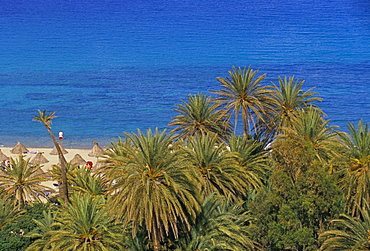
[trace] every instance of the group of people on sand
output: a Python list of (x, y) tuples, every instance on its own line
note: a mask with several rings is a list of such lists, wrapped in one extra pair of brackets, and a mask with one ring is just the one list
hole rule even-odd
[(9, 159), (5, 160), (1, 163), (0, 167), (3, 169), (3, 170), (7, 168), (11, 167), (11, 163)]

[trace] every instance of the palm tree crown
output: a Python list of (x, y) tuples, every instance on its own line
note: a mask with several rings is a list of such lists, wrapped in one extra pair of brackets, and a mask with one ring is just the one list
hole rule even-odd
[(54, 225), (59, 229), (47, 231), (45, 235), (50, 236), (50, 245), (53, 246), (53, 250), (82, 250), (96, 251), (113, 250), (122, 250), (124, 241), (122, 232), (119, 226), (114, 223), (111, 216), (109, 214), (108, 206), (102, 196), (92, 197), (90, 194), (76, 193), (71, 196), (70, 204), (65, 204), (64, 207), (59, 210), (59, 214)]
[(341, 185), (346, 194), (347, 206), (347, 212), (353, 215), (358, 215), (359, 211), (362, 207), (364, 202), (370, 203), (370, 196), (369, 192), (370, 188), (370, 131), (369, 124), (364, 124), (363, 120), (359, 120), (357, 128), (353, 123), (349, 122), (347, 126), (350, 134), (340, 134), (343, 142), (343, 149), (345, 160), (348, 165), (344, 170), (344, 175), (341, 181)]
[(175, 116), (168, 126), (177, 126), (170, 132), (172, 133), (179, 132), (179, 137), (185, 138), (194, 135), (198, 133), (214, 133), (218, 135), (224, 139), (231, 133), (231, 126), (229, 123), (229, 117), (224, 111), (220, 109), (220, 104), (213, 101), (210, 96), (200, 93), (193, 95), (189, 95), (187, 102), (183, 101), (182, 100), (182, 104), (178, 104), (175, 110), (181, 114), (176, 116)]
[(243, 195), (252, 184), (259, 186), (260, 182), (256, 179), (252, 178), (247, 174), (244, 166), (239, 164), (237, 160), (239, 155), (235, 152), (229, 151), (225, 143), (218, 143), (215, 135), (197, 135), (189, 139), (188, 143), (184, 148), (186, 155), (185, 157), (188, 162), (189, 167), (193, 169), (198, 173), (196, 177), (199, 181), (200, 190), (203, 195), (206, 196), (214, 192), (223, 195), (231, 195), (235, 199)]
[(256, 78), (255, 76), (259, 70), (253, 71), (249, 66), (248, 70), (245, 66), (244, 69), (232, 67), (232, 71), (229, 72), (230, 77), (224, 78), (218, 77), (217, 79), (221, 84), (222, 90), (212, 90), (217, 96), (218, 94), (217, 100), (221, 102), (221, 103), (227, 111), (234, 115), (235, 119), (235, 130), (236, 130), (240, 113), (242, 118), (243, 126), (243, 133), (246, 135), (250, 134), (250, 124), (255, 124), (257, 120), (263, 120), (265, 109), (271, 105), (269, 105), (271, 98), (268, 94), (270, 93), (266, 86), (263, 86), (259, 83), (266, 78), (266, 73)]
[(278, 77), (279, 85), (272, 83), (272, 90), (271, 94), (272, 98), (272, 105), (273, 109), (270, 110), (270, 114), (268, 115), (270, 118), (270, 128), (274, 128), (278, 133), (282, 127), (291, 127), (292, 120), (300, 109), (303, 109), (309, 105), (319, 110), (319, 108), (311, 103), (315, 101), (320, 101), (323, 99), (315, 96), (318, 94), (312, 91), (315, 88), (311, 88), (306, 91), (301, 90), (303, 83), (304, 85), (304, 80), (301, 81), (297, 80), (293, 76), (288, 79), (287, 77), (282, 78)]
[(319, 250), (322, 251), (326, 250), (329, 251), (346, 250), (350, 251), (355, 250), (370, 250), (370, 238), (369, 240), (370, 232), (369, 233), (370, 225), (370, 208), (366, 202), (360, 211), (360, 218), (356, 217), (352, 217), (345, 214), (340, 215), (340, 218), (332, 221), (334, 226), (339, 229), (334, 229), (323, 232), (320, 236), (320, 238), (325, 240), (321, 246)]
[(112, 176), (116, 183), (112, 188), (113, 195), (112, 200), (115, 209), (118, 216), (122, 217), (125, 226), (131, 223), (133, 235), (134, 237), (139, 226), (144, 225), (148, 233), (149, 238), (153, 240), (154, 250), (159, 250), (160, 246), (160, 241), (171, 234), (177, 238), (179, 223), (188, 228), (195, 217), (196, 213), (200, 208), (195, 187), (191, 178), (191, 171), (182, 164), (183, 159), (178, 151), (172, 147), (174, 137), (158, 130), (153, 134), (149, 129), (145, 135), (139, 129), (138, 133), (126, 134), (126, 142), (115, 147), (121, 147), (121, 151), (115, 151), (115, 153), (121, 153), (120, 159), (116, 157), (111, 163), (117, 167), (105, 175)]
[(305, 147), (309, 151), (315, 155), (318, 161), (326, 161), (333, 157), (338, 155), (339, 138), (338, 133), (334, 130), (338, 127), (333, 126), (329, 126), (330, 120), (325, 120), (317, 110), (313, 107), (308, 107), (305, 109), (301, 109), (297, 112), (296, 116), (292, 118), (291, 127), (286, 127), (282, 128), (283, 134), (278, 135), (276, 142), (274, 143), (276, 147), (280, 140), (291, 139)]
[(11, 158), (11, 165), (5, 169), (0, 170), (0, 188), (2, 191), (4, 193), (15, 201), (20, 208), (24, 208), (26, 203), (41, 202), (40, 197), (47, 198), (45, 192), (51, 189), (43, 185), (40, 183), (48, 180), (43, 174), (41, 166), (37, 165), (30, 165), (29, 163), (30, 159), (26, 159), (20, 154), (18, 159)]

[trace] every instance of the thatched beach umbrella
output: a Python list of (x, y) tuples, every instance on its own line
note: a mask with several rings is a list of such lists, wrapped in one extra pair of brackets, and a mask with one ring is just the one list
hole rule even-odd
[(24, 145), (19, 142), (17, 144), (10, 152), (14, 154), (21, 154), (29, 151)]
[[(55, 146), (54, 147), (50, 153), (50, 155), (58, 155), (58, 152)], [(59, 146), (61, 149), (63, 153), (63, 154), (67, 154), (69, 152), (66, 150), (59, 144)]]
[(0, 148), (0, 162), (2, 162), (9, 159), (9, 157), (4, 154)]
[(93, 157), (98, 157), (104, 155), (104, 150), (100, 147), (96, 141), (92, 142), (94, 143), (94, 145), (91, 151), (88, 155), (88, 156)]
[(86, 164), (86, 160), (85, 160), (80, 156), (82, 155), (76, 154), (75, 155), (71, 161), (72, 164), (76, 164), (80, 166), (80, 165), (84, 165)]
[(29, 163), (33, 165), (42, 164), (48, 163), (50, 161), (48, 160), (47, 160), (45, 156), (40, 152), (36, 154), (36, 155)]

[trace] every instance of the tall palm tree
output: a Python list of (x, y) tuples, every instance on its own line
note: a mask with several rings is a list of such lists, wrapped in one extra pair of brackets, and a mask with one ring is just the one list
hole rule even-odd
[(30, 159), (26, 159), (20, 154), (18, 159), (10, 158), (11, 165), (5, 169), (0, 170), (0, 190), (9, 197), (14, 200), (20, 209), (24, 208), (26, 203), (41, 202), (40, 196), (47, 199), (45, 192), (51, 189), (43, 185), (40, 183), (49, 180), (44, 176), (40, 165), (30, 165), (29, 163)]
[(189, 95), (187, 101), (182, 101), (182, 104), (178, 104), (175, 110), (180, 113), (180, 114), (172, 118), (172, 120), (169, 124), (169, 126), (175, 126), (171, 133), (179, 132), (179, 137), (186, 138), (194, 135), (198, 133), (214, 133), (218, 135), (222, 139), (224, 139), (231, 134), (231, 126), (229, 122), (229, 115), (225, 111), (220, 109), (220, 104), (212, 100), (210, 96), (199, 93), (194, 95)]
[(348, 215), (344, 214), (340, 215), (340, 218), (332, 221), (333, 224), (336, 229), (329, 230), (319, 235), (321, 239), (325, 240), (321, 246), (319, 250), (322, 251), (328, 250), (326, 251), (349, 250), (347, 251), (363, 250), (370, 250), (370, 214), (370, 209), (369, 205), (365, 202), (360, 210), (360, 217), (352, 217)]
[(160, 242), (170, 235), (177, 237), (179, 230), (179, 224), (183, 227), (189, 229), (191, 224), (200, 208), (194, 183), (192, 179), (191, 171), (182, 163), (183, 159), (181, 153), (172, 147), (174, 136), (167, 135), (165, 131), (161, 132), (157, 130), (153, 133), (150, 129), (144, 134), (138, 129), (138, 133), (126, 134), (126, 143), (119, 145), (123, 149), (114, 152), (122, 154), (121, 156), (114, 155), (114, 159), (110, 162), (117, 168), (108, 170), (107, 176), (111, 176), (110, 179), (115, 181), (116, 186), (112, 186), (112, 203), (114, 210), (118, 217), (122, 218), (125, 226), (131, 225), (133, 237), (135, 236), (139, 226), (145, 226), (149, 237), (153, 242), (154, 250), (160, 250)]
[(201, 193), (205, 196), (214, 192), (223, 195), (232, 195), (234, 200), (235, 199), (245, 194), (248, 189), (256, 180), (251, 181), (246, 173), (246, 169), (236, 161), (238, 157), (237, 152), (230, 152), (227, 148), (225, 143), (218, 143), (215, 135), (197, 135), (189, 139), (188, 144), (183, 148), (186, 153), (185, 159), (189, 162), (189, 167), (194, 168), (199, 174), (197, 175), (199, 182)]
[(119, 225), (115, 224), (114, 223), (110, 214), (109, 216), (109, 206), (103, 197), (101, 196), (92, 197), (91, 195), (76, 192), (71, 196), (70, 203), (63, 206), (59, 211), (59, 216), (54, 220), (58, 221), (52, 225), (59, 229), (47, 231), (45, 234), (50, 236), (49, 242), (51, 247), (52, 245), (54, 250), (79, 250), (83, 251), (87, 250), (91, 251), (100, 250), (98, 251), (109, 250), (123, 250), (123, 235)]
[(66, 172), (66, 168), (67, 162), (65, 158), (62, 150), (54, 135), (51, 130), (52, 120), (52, 119), (58, 117), (56, 116), (55, 115), (55, 111), (48, 114), (47, 115), (46, 110), (42, 111), (38, 110), (38, 116), (33, 117), (33, 121), (38, 121), (42, 123), (43, 123), (49, 134), (53, 142), (58, 153), (59, 158), (62, 172), (62, 183), (60, 187), (60, 189), (61, 195), (64, 200), (64, 201), (68, 202), (68, 188)]
[(226, 198), (213, 193), (207, 196), (202, 204), (201, 212), (197, 216), (196, 223), (193, 225), (188, 237), (180, 240), (180, 244), (183, 246), (182, 250), (190, 251), (199, 250), (222, 250), (226, 251), (243, 250), (255, 250), (255, 244), (250, 238), (251, 235), (249, 226), (252, 224), (252, 220), (247, 211), (244, 210), (243, 207), (237, 204), (233, 204)]
[(365, 124), (363, 120), (359, 120), (357, 128), (353, 123), (349, 122), (347, 126), (350, 134), (342, 134), (341, 136), (343, 143), (343, 150), (347, 166), (344, 170), (344, 176), (341, 181), (341, 185), (345, 192), (347, 203), (346, 208), (348, 213), (352, 215), (357, 215), (362, 207), (364, 202), (370, 203), (370, 132), (369, 123)]
[(231, 71), (228, 72), (231, 77), (224, 78), (218, 77), (217, 79), (221, 84), (224, 89), (218, 90), (210, 90), (218, 96), (216, 100), (220, 101), (224, 108), (234, 116), (235, 120), (235, 132), (237, 127), (240, 114), (242, 119), (244, 136), (250, 134), (250, 124), (256, 125), (257, 120), (263, 120), (266, 108), (270, 107), (271, 98), (268, 94), (270, 93), (266, 86), (263, 86), (259, 83), (266, 78), (266, 73), (256, 78), (255, 77), (258, 71), (259, 70), (253, 71), (250, 67), (242, 69), (233, 66)]
[(273, 128), (278, 134), (282, 127), (291, 127), (292, 121), (295, 116), (300, 109), (304, 109), (309, 105), (314, 108), (320, 111), (319, 107), (312, 104), (312, 102), (321, 101), (323, 99), (316, 96), (319, 93), (313, 92), (314, 87), (306, 91), (301, 90), (305, 80), (298, 81), (293, 76), (288, 78), (286, 77), (283, 78), (279, 77), (278, 78), (279, 85), (272, 83), (272, 90), (271, 94), (272, 98), (272, 105), (273, 109), (270, 110), (269, 118), (269, 128)]

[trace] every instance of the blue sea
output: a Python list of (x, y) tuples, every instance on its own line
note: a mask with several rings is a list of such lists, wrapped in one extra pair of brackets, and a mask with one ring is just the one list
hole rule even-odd
[(65, 135), (64, 145), (71, 147), (90, 147), (95, 140), (102, 146), (115, 140), (126, 132), (158, 127), (163, 130), (176, 113), (173, 108), (190, 94), (220, 88), (215, 77), (227, 77), (232, 66), (250, 66), (261, 74), (267, 73), (265, 84), (276, 83), (278, 76), (294, 76), (299, 80), (305, 79), (304, 90), (314, 87), (324, 100), (320, 105), (334, 125), (345, 131), (348, 121), (357, 123), (361, 118), (370, 123), (370, 0), (330, 0), (320, 1), (288, 0), (284, 1), (272, 0), (209, 0), (45, 0), (0, 0), (0, 145), (13, 146), (19, 141), (28, 146), (51, 146), (52, 142), (42, 124), (32, 120), (39, 110), (56, 111), (57, 118), (53, 120), (52, 129), (56, 135), (61, 129)]

